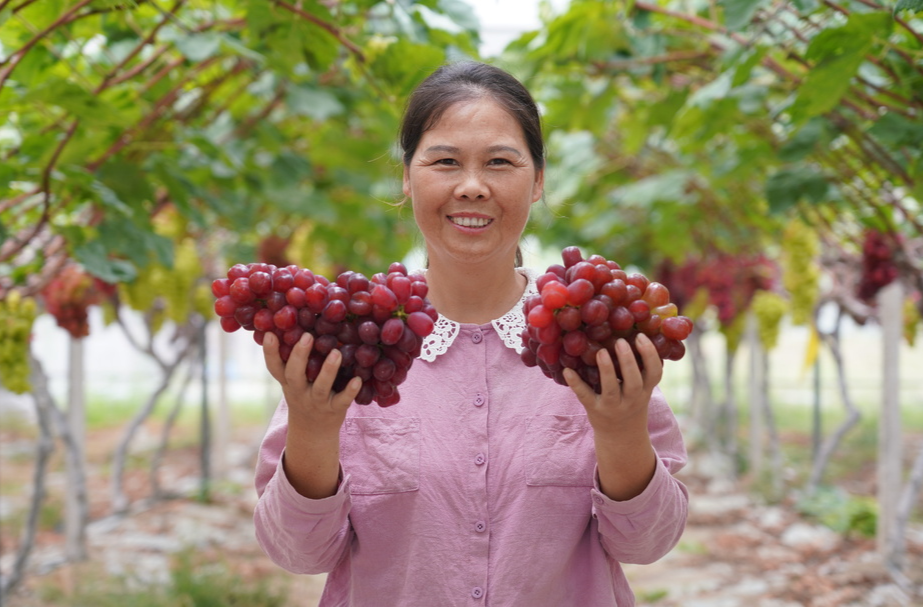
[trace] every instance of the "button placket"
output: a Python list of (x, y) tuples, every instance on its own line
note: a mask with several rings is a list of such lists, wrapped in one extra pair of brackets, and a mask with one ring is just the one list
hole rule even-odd
[(482, 598), (484, 594), (484, 590), (480, 587), (474, 587), (471, 592), (471, 596), (476, 599), (478, 599)]
[(479, 331), (475, 331), (474, 333), (473, 331), (471, 338), (473, 343), (478, 344), (482, 342), (483, 338), (483, 334)]

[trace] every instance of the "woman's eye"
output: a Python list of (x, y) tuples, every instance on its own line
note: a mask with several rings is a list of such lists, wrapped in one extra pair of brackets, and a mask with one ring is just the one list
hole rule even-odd
[(503, 165), (510, 164), (510, 160), (503, 158), (493, 158), (489, 163), (489, 164), (494, 165)]
[(444, 158), (436, 161), (435, 164), (448, 165), (452, 166), (456, 164), (456, 163), (455, 159), (451, 158)]

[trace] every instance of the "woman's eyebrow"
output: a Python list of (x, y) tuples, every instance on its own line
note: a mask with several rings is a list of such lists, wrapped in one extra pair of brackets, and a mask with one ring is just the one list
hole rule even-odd
[[(438, 144), (426, 148), (425, 152), (438, 154), (441, 153), (456, 154), (460, 153), (460, 149), (458, 147), (446, 144)], [(487, 153), (509, 152), (519, 156), (523, 155), (519, 149), (508, 145), (498, 144), (487, 148)]]

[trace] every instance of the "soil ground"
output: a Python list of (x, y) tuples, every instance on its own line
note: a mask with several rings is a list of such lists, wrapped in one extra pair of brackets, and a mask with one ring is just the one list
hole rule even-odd
[[(286, 606), (311, 607), (317, 604), (325, 576), (293, 576), (282, 572), (261, 553), (254, 539), (251, 514), (255, 500), (251, 481), (258, 428), (237, 428), (226, 480), (215, 486), (207, 503), (197, 499), (199, 456), (195, 446), (175, 445), (168, 451), (158, 475), (162, 487), (178, 496), (151, 501), (148, 464), (151, 445), (156, 444), (157, 428), (142, 432), (124, 480), (132, 506), (128, 515), (114, 516), (109, 512), (111, 454), (121, 435), (121, 429), (95, 431), (87, 438), (91, 519), (88, 534), (89, 559), (76, 565), (65, 563), (60, 517), (63, 482), (62, 451), (59, 444), (48, 479), (49, 496), (25, 580), (8, 603), (8, 607), (56, 607), (69, 604), (65, 597), (90, 579), (126, 576), (140, 583), (166, 583), (177, 554), (192, 549), (198, 561), (219, 560), (240, 580), (280, 580), (289, 598)], [(745, 489), (745, 483), (725, 480), (708, 454), (691, 452), (690, 465), (679, 475), (691, 492), (690, 513), (687, 529), (679, 545), (667, 556), (653, 565), (626, 567), (640, 606), (677, 607), (902, 607), (923, 604), (923, 596), (904, 593), (883, 566), (873, 539), (855, 533), (843, 535), (799, 514), (791, 500), (767, 505)], [(4, 575), (10, 570), (25, 517), (33, 467), (34, 440), (19, 431), (2, 430), (0, 457), (2, 479), (0, 561)], [(923, 586), (923, 525), (913, 525), (908, 540), (907, 561), (904, 569), (918, 588)], [(873, 468), (856, 469), (850, 487), (874, 494)]]

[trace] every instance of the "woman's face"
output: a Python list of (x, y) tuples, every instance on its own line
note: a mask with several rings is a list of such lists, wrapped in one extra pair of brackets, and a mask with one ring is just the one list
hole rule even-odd
[(541, 198), (543, 189), (543, 170), (537, 169), (530, 154), (521, 126), (509, 113), (488, 96), (450, 106), (433, 128), (424, 133), (410, 163), (404, 167), (403, 193), (411, 199), (415, 219), (425, 239), (430, 262), (450, 261), (472, 263), (491, 261), (512, 266), (519, 240), (527, 222), (531, 204)]

